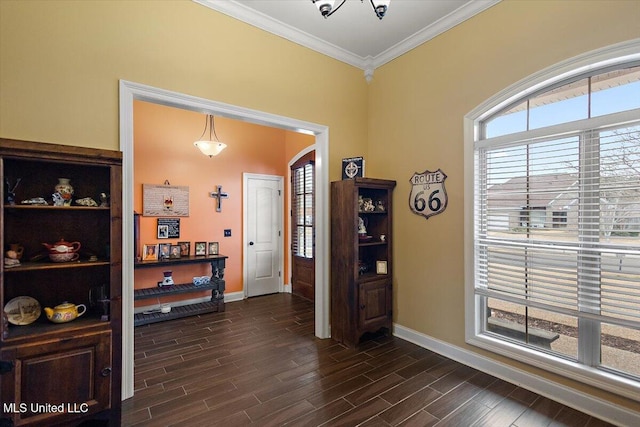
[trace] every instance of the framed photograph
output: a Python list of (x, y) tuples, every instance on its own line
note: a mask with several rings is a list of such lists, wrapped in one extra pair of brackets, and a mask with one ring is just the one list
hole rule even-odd
[(387, 274), (387, 261), (377, 261), (376, 264), (376, 270), (377, 274)]
[(170, 254), (172, 245), (169, 243), (163, 243), (159, 244), (159, 251), (158, 255), (159, 259), (166, 259), (170, 258)]
[(181, 247), (178, 245), (171, 245), (170, 248), (170, 258), (172, 259), (176, 259), (181, 257)]
[(158, 244), (145, 244), (143, 247), (143, 260), (147, 261), (150, 260), (158, 260)]
[(189, 256), (190, 254), (190, 242), (178, 242), (178, 244), (180, 247), (180, 255), (183, 256)]
[(160, 239), (168, 239), (169, 237), (169, 226), (160, 224), (157, 227), (157, 238)]
[(219, 242), (209, 242), (208, 245), (208, 255), (218, 255), (219, 253)]
[(195, 255), (198, 256), (205, 256), (206, 254), (206, 242), (196, 242), (195, 245)]

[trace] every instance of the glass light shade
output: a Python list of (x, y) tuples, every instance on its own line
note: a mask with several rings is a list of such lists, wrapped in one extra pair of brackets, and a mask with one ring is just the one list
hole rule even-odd
[(371, 0), (371, 3), (378, 18), (381, 19), (385, 16), (387, 10), (390, 3), (390, 0)]
[(210, 157), (216, 156), (228, 146), (223, 143), (218, 141), (204, 140), (194, 142), (194, 145), (204, 154)]
[(336, 0), (315, 0), (314, 3), (323, 16), (326, 17), (330, 14), (333, 9), (334, 4)]

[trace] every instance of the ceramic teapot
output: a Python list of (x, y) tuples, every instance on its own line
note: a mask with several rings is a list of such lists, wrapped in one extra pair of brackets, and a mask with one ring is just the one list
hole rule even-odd
[(80, 242), (67, 242), (63, 239), (53, 244), (42, 243), (48, 250), (50, 259), (54, 262), (61, 262), (74, 261), (79, 258), (79, 254), (77, 253), (81, 246)]
[(63, 302), (62, 304), (58, 305), (53, 308), (45, 307), (44, 309), (47, 319), (54, 323), (63, 323), (71, 321), (83, 315), (86, 311), (86, 306), (83, 304), (76, 305), (68, 302)]

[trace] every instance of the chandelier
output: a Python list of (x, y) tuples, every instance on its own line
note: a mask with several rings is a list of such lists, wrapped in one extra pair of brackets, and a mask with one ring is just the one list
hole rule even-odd
[[(340, 8), (347, 0), (342, 0), (334, 9), (335, 0), (311, 0), (317, 7), (322, 15), (325, 19), (330, 16)], [(376, 15), (380, 20), (384, 17), (389, 5), (390, 0), (370, 0), (370, 2)], [(362, 3), (365, 0), (361, 0)]]

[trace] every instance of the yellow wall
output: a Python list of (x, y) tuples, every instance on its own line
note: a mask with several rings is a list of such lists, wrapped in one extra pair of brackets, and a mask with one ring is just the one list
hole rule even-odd
[[(464, 344), (464, 260), (463, 117), (488, 98), (531, 74), (564, 60), (601, 47), (640, 37), (640, 1), (504, 1), (490, 9), (378, 69), (370, 86), (367, 175), (398, 180), (394, 196), (394, 233), (394, 322), (438, 339), (496, 359), (503, 359)], [(427, 220), (410, 212), (408, 204), (410, 189), (409, 180), (414, 172), (439, 169), (447, 173), (446, 188), (450, 202), (445, 212)], [(607, 398), (607, 393), (569, 382), (514, 362), (508, 363)], [(639, 403), (627, 401), (628, 406), (640, 411)]]
[(31, 0), (27, 1), (1, 0), (0, 9), (0, 135), (4, 137), (101, 148), (119, 149), (118, 83), (120, 79), (292, 118), (329, 126), (331, 130), (330, 175), (335, 180), (340, 178), (340, 159), (357, 153), (366, 155), (367, 123), (366, 103), (368, 86), (360, 70), (270, 34), (190, 1), (150, 1), (146, 0), (102, 1)]
[[(367, 86), (361, 71), (193, 3), (184, 1), (4, 1), (0, 2), (0, 136), (102, 148), (118, 149), (118, 78), (325, 125), (330, 127), (330, 179), (340, 179), (340, 158), (363, 154), (367, 160), (367, 175), (397, 180), (394, 249), (395, 322), (436, 338), (498, 360), (503, 359), (464, 345), (463, 208), (463, 116), (484, 100), (522, 78), (565, 59), (601, 47), (640, 36), (640, 3), (636, 1), (505, 1), (376, 70), (373, 82)], [(409, 178), (415, 172), (438, 168), (448, 174), (449, 206), (444, 213), (427, 220), (408, 212)], [(537, 370), (535, 373), (640, 411), (637, 402), (624, 401), (600, 391)], [(534, 369), (506, 361), (530, 372)]]

